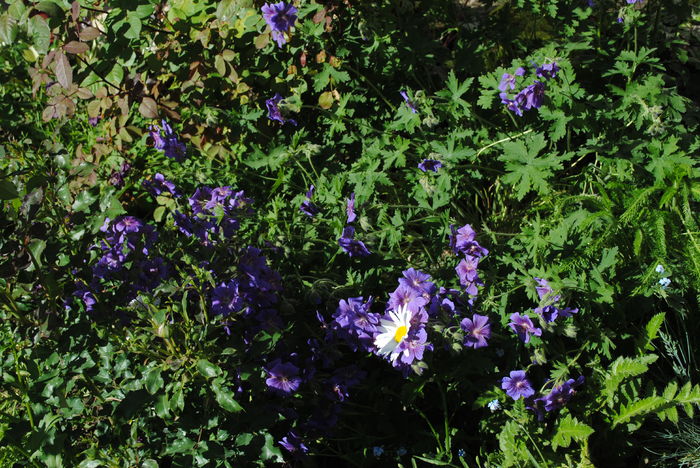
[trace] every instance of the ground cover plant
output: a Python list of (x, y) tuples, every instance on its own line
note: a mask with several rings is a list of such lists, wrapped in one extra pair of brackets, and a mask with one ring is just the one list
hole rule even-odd
[(700, 282), (699, 178), (700, 10), (689, 0), (561, 1), (412, 0), (259, 2), (250, 0), (2, 1), (0, 11), (0, 377), (0, 467), (393, 466), (513, 467), (523, 466), (698, 466), (696, 409), (700, 401), (698, 349)]

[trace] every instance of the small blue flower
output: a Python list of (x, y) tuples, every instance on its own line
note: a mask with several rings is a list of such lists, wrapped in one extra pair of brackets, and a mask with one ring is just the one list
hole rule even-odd
[(658, 264), (655, 269), (656, 272), (661, 274), (665, 272), (665, 271), (664, 267), (660, 264)]
[(465, 450), (461, 448), (458, 451), (458, 455), (461, 459), (462, 458), (465, 456)]
[(487, 407), (493, 412), (497, 411), (497, 410), (501, 409), (501, 406), (498, 400), (496, 399), (494, 399), (487, 404)]
[(400, 457), (406, 454), (407, 453), (407, 449), (404, 447), (399, 447), (397, 450), (397, 455)]
[(374, 448), (373, 446), (373, 453), (375, 457), (377, 457), (381, 456), (384, 452), (384, 451), (383, 447), (379, 446), (375, 446)]
[(671, 281), (669, 278), (662, 278), (657, 282), (663, 287), (661, 288), (665, 289), (670, 285)]

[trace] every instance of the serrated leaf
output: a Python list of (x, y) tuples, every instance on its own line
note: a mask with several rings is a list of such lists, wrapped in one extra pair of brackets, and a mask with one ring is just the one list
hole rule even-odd
[(654, 412), (666, 403), (665, 398), (658, 396), (651, 396), (649, 397), (635, 401), (626, 406), (623, 406), (619, 413), (614, 417), (612, 422), (613, 428), (622, 423), (628, 422), (635, 418), (647, 415)]
[(651, 354), (652, 355), (643, 356), (636, 358), (619, 357), (611, 365), (610, 370), (607, 374), (603, 384), (602, 394), (610, 403), (614, 397), (618, 388), (623, 381), (629, 378), (643, 374), (648, 370), (648, 366), (656, 360), (658, 356)]
[(521, 141), (512, 141), (503, 143), (504, 154), (498, 158), (505, 163), (506, 175), (501, 179), (506, 183), (515, 187), (517, 200), (521, 200), (529, 191), (534, 190), (539, 194), (546, 194), (552, 189), (547, 181), (553, 174), (553, 170), (563, 168), (556, 154), (550, 154), (538, 157), (539, 152), (547, 145), (543, 134), (535, 134), (527, 145)]
[(552, 447), (555, 451), (559, 447), (569, 447), (572, 440), (582, 443), (586, 441), (590, 435), (594, 432), (593, 428), (579, 421), (570, 415), (567, 415), (560, 420), (559, 424), (552, 440)]

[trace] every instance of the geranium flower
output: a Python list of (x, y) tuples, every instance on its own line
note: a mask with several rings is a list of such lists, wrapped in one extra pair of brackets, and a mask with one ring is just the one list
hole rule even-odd
[(487, 339), (489, 339), (491, 335), (491, 331), (488, 317), (477, 314), (473, 314), (472, 319), (467, 318), (463, 319), (460, 325), (465, 334), (464, 341), (464, 345), (470, 347), (479, 348), (488, 346)]
[(278, 47), (281, 47), (288, 41), (284, 33), (289, 32), (294, 25), (297, 19), (297, 14), (298, 10), (292, 5), (284, 2), (280, 2), (276, 4), (270, 4), (266, 3), (262, 8), (263, 17), (272, 31), (272, 39), (276, 41)]
[(527, 379), (525, 371), (522, 370), (510, 371), (509, 377), (505, 377), (502, 379), (501, 388), (506, 391), (507, 395), (517, 401), (520, 397), (526, 398), (532, 396), (535, 392), (530, 383)]

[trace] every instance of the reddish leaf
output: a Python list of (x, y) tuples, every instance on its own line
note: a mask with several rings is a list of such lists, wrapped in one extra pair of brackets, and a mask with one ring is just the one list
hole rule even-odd
[(84, 41), (88, 41), (92, 40), (96, 38), (100, 35), (100, 31), (97, 29), (93, 27), (85, 27), (79, 34), (80, 39)]
[(81, 54), (87, 51), (89, 48), (87, 44), (83, 42), (75, 41), (71, 41), (63, 46), (64, 50), (69, 53), (74, 54)]
[(71, 67), (65, 54), (61, 53), (57, 53), (55, 63), (55, 72), (57, 80), (63, 88), (67, 89), (71, 86), (73, 78), (73, 73)]
[(79, 17), (80, 9), (80, 4), (78, 0), (77, 0), (72, 3), (71, 8), (71, 17), (73, 22), (76, 22)]
[(157, 104), (155, 100), (149, 97), (144, 97), (139, 107), (139, 112), (146, 118), (154, 119), (158, 117), (158, 108)]

